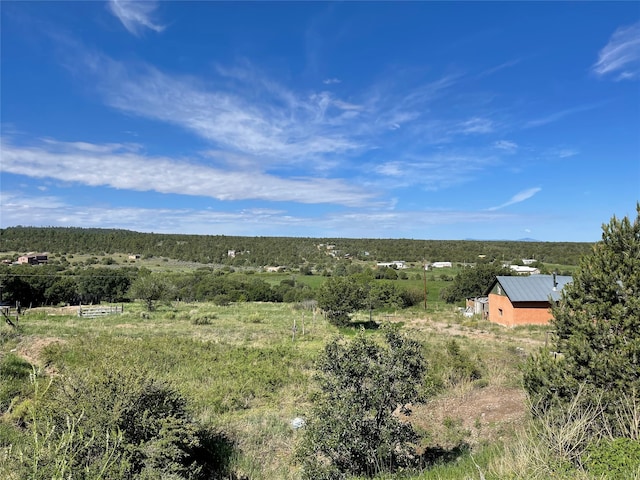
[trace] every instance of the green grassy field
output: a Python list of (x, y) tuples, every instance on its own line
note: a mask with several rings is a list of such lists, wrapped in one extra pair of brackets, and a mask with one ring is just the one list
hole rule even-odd
[[(309, 414), (315, 389), (315, 361), (325, 345), (337, 335), (352, 337), (357, 329), (332, 327), (321, 314), (286, 303), (234, 303), (226, 307), (207, 303), (172, 302), (147, 313), (139, 303), (124, 304), (124, 314), (92, 319), (78, 317), (72, 308), (44, 308), (28, 310), (20, 317), (18, 330), (0, 325), (0, 477), (11, 472), (11, 453), (25, 436), (21, 419), (34, 393), (27, 384), (32, 366), (41, 377), (58, 383), (81, 372), (103, 369), (117, 371), (136, 370), (172, 384), (187, 401), (189, 411), (197, 421), (226, 433), (233, 441), (234, 448), (228, 460), (233, 479), (300, 479), (300, 468), (293, 455), (303, 432), (292, 429), (290, 421)], [(389, 322), (398, 323), (405, 334), (422, 342), (428, 366), (423, 388), (428, 397), (427, 404), (414, 406), (410, 421), (422, 437), (420, 450), (438, 452), (433, 462), (411, 471), (378, 477), (392, 479), (545, 478), (512, 473), (526, 471), (527, 465), (508, 449), (527, 433), (528, 418), (520, 368), (527, 356), (545, 344), (549, 328), (536, 326), (508, 329), (474, 318), (464, 318), (456, 305), (444, 304), (438, 294), (459, 271), (460, 267), (424, 272), (419, 268), (405, 270), (406, 278), (393, 281), (400, 286), (423, 292), (426, 280), (427, 302), (405, 310), (357, 312), (352, 321), (365, 325), (371, 318), (379, 324)], [(117, 266), (134, 265), (156, 271), (188, 271), (201, 265), (151, 257), (133, 261), (120, 254), (111, 255)], [(273, 285), (292, 279), (316, 289), (329, 277), (288, 272), (274, 273), (254, 272), (255, 276)], [(67, 261), (103, 265), (104, 258), (69, 254)], [(449, 343), (455, 341), (463, 356), (454, 359), (446, 353)], [(479, 372), (479, 378), (470, 379), (460, 372), (467, 368)], [(382, 334), (374, 329), (365, 332), (374, 337)], [(577, 472), (562, 478), (581, 478)]]
[[(148, 314), (137, 304), (127, 304), (123, 314), (93, 319), (81, 318), (58, 309), (34, 309), (21, 316), (18, 335), (3, 325), (0, 355), (4, 361), (11, 354), (27, 360), (57, 381), (78, 371), (102, 368), (120, 369), (133, 367), (173, 384), (188, 401), (189, 409), (197, 420), (228, 432), (236, 446), (231, 460), (232, 470), (239, 478), (264, 479), (297, 479), (300, 473), (292, 454), (302, 432), (290, 428), (291, 419), (308, 414), (314, 389), (314, 360), (327, 342), (340, 332), (320, 315), (285, 304), (265, 304), (242, 303), (223, 307), (206, 304), (173, 303)], [(373, 320), (401, 323), (404, 333), (423, 341), (430, 368), (424, 386), (431, 396), (428, 405), (417, 406), (411, 420), (423, 435), (424, 448), (441, 448), (454, 453), (457, 446), (466, 445), (471, 449), (460, 450), (460, 460), (424, 468), (420, 471), (386, 478), (476, 478), (478, 472), (470, 454), (488, 476), (493, 461), (500, 455), (498, 446), (514, 436), (526, 415), (518, 368), (526, 354), (539, 346), (544, 336), (543, 328), (507, 330), (486, 323), (462, 319), (452, 307), (439, 304), (402, 312), (376, 313)], [(452, 339), (458, 343), (467, 360), (482, 372), (481, 380), (469, 381), (455, 378), (445, 346)], [(3, 413), (0, 446), (18, 434), (6, 434), (20, 408), (20, 398), (11, 400)], [(368, 320), (368, 313), (359, 313), (354, 320)], [(498, 413), (488, 410), (487, 404), (497, 406)], [(353, 335), (353, 329), (345, 329), (342, 334)], [(369, 330), (370, 335), (380, 335), (376, 330)]]

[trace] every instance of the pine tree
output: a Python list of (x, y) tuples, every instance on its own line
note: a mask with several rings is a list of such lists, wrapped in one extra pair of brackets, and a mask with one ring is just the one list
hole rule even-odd
[(554, 349), (562, 354), (560, 359), (555, 359), (546, 352), (542, 352), (531, 360), (525, 371), (525, 386), (536, 404), (546, 410), (555, 405), (566, 405), (574, 399), (579, 389), (585, 401), (593, 403), (600, 402), (609, 418), (615, 418), (622, 398), (640, 401), (640, 204), (637, 204), (637, 217), (633, 223), (626, 217), (619, 221), (614, 215), (609, 224), (603, 225), (602, 240), (595, 245), (591, 254), (584, 257), (573, 277), (573, 283), (566, 285), (559, 305), (553, 309)]

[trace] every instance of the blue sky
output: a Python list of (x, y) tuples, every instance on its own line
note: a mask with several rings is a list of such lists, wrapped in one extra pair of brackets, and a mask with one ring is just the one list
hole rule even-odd
[(1, 2), (1, 226), (25, 225), (121, 228), (146, 232), (273, 236), (406, 238), (427, 239), (534, 239), (544, 241), (599, 241), (602, 225), (613, 216), (633, 216), (640, 197), (640, 5), (636, 2), (449, 2), (445, 3), (135, 2), (119, 0), (110, 2)]

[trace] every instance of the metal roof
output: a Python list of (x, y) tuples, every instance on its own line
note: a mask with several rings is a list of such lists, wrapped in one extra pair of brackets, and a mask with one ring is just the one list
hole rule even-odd
[[(557, 285), (554, 291), (554, 282), (553, 275), (532, 275), (530, 276), (497, 276), (496, 280), (501, 286), (504, 292), (512, 302), (538, 302), (549, 301), (550, 297), (554, 302), (560, 299), (562, 288), (573, 280), (571, 276), (564, 276), (556, 275), (556, 281)], [(491, 288), (495, 287), (495, 281), (494, 283)]]

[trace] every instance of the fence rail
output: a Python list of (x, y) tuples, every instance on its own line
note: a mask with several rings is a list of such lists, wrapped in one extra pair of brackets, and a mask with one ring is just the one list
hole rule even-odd
[(78, 310), (78, 316), (85, 318), (93, 318), (123, 313), (123, 306), (80, 306)]

